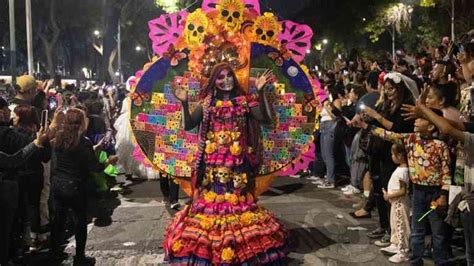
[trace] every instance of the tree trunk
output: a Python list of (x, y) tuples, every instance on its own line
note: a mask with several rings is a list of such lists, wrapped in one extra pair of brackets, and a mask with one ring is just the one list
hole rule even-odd
[(49, 8), (49, 24), (45, 31), (49, 29), (52, 31), (51, 36), (46, 32), (41, 32), (43, 31), (38, 32), (38, 35), (41, 40), (43, 44), (47, 63), (46, 67), (49, 75), (54, 76), (55, 74), (54, 49), (59, 38), (60, 30), (57, 24), (55, 12), (56, 12), (56, 0), (51, 0)]
[(113, 64), (115, 59), (117, 55), (117, 47), (113, 49), (108, 59), (108, 74), (111, 80), (115, 83), (119, 82), (119, 77), (118, 77), (115, 75), (114, 64)]
[(104, 0), (103, 5), (104, 21), (103, 52), (101, 60), (101, 65), (99, 73), (99, 80), (109, 83), (111, 82), (114, 75), (110, 75), (108, 70), (109, 66), (109, 61), (112, 52), (116, 46), (116, 42), (115, 37), (117, 34), (117, 26), (119, 19), (120, 15), (120, 11), (119, 6), (115, 4), (116, 0)]

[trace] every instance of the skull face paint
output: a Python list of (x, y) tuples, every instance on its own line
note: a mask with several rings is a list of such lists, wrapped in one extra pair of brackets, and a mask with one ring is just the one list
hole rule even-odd
[(227, 92), (229, 92), (233, 90), (235, 84), (234, 82), (234, 78), (232, 74), (229, 70), (225, 69), (218, 74), (216, 81), (216, 86), (219, 90)]

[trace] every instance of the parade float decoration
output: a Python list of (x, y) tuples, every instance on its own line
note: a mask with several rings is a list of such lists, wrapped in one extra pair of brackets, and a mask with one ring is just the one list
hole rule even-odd
[(185, 131), (182, 125), (181, 104), (173, 95), (170, 82), (178, 82), (188, 90), (191, 112), (198, 101), (199, 90), (205, 83), (214, 65), (223, 62), (229, 63), (234, 69), (240, 84), (248, 93), (255, 93), (255, 88), (251, 85), (254, 78), (266, 69), (274, 70), (274, 91), (266, 91), (273, 103), (276, 120), (272, 128), (262, 127), (261, 134), (261, 143), (263, 147), (263, 162), (259, 171), (261, 177), (257, 178), (257, 189), (259, 194), (267, 188), (276, 172), (298, 169), (297, 164), (307, 163), (309, 156), (302, 156), (305, 152), (314, 153), (313, 134), (317, 126), (319, 103), (317, 95), (318, 87), (310, 76), (307, 68), (301, 64), (307, 51), (311, 46), (312, 31), (310, 27), (287, 20), (280, 21), (274, 13), (260, 13), (260, 7), (257, 0), (205, 0), (201, 7), (190, 13), (183, 11), (171, 14), (165, 14), (149, 22), (149, 34), (156, 57), (136, 73), (136, 78), (130, 82), (131, 88), (131, 113), (130, 122), (137, 148), (134, 153), (134, 157), (157, 170), (167, 173), (180, 181), (185, 191), (190, 187), (186, 182), (192, 174), (194, 156), (198, 150), (198, 130)]

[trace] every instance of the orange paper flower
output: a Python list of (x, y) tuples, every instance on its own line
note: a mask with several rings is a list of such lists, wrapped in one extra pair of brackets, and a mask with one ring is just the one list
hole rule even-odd
[(217, 195), (216, 198), (216, 202), (219, 203), (223, 203), (225, 200), (225, 196), (223, 195)]
[(241, 215), (240, 220), (243, 224), (247, 226), (251, 224), (253, 220), (254, 216), (254, 214), (250, 212), (246, 212)]
[(172, 250), (173, 252), (177, 252), (181, 250), (183, 246), (182, 245), (180, 240), (177, 240), (176, 242), (175, 240), (172, 246)]
[(217, 194), (215, 192), (211, 191), (210, 191), (206, 193), (205, 192), (204, 198), (206, 202), (210, 203), (214, 202), (214, 201), (216, 198)]
[(235, 255), (235, 253), (233, 249), (229, 247), (224, 249), (223, 250), (221, 254), (221, 259), (224, 261), (232, 261)]
[(203, 229), (208, 230), (212, 227), (212, 223), (211, 221), (207, 219), (204, 219), (200, 221), (200, 225)]
[(228, 200), (227, 198), (227, 201), (231, 203), (233, 205), (237, 205), (239, 203), (239, 199), (237, 195), (233, 194), (231, 194)]

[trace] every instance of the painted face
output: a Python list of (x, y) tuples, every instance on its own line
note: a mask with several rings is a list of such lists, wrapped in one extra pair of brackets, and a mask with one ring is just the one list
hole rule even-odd
[(387, 99), (390, 101), (394, 101), (396, 100), (398, 96), (398, 92), (397, 88), (393, 86), (388, 82), (387, 81), (384, 85), (385, 94), (387, 95)]
[(427, 95), (426, 102), (426, 106), (430, 108), (441, 108), (443, 104), (443, 99), (437, 95), (433, 89), (430, 89)]
[(225, 69), (218, 74), (216, 81), (216, 87), (221, 90), (223, 91), (230, 92), (234, 87), (234, 79), (232, 74), (229, 70)]

